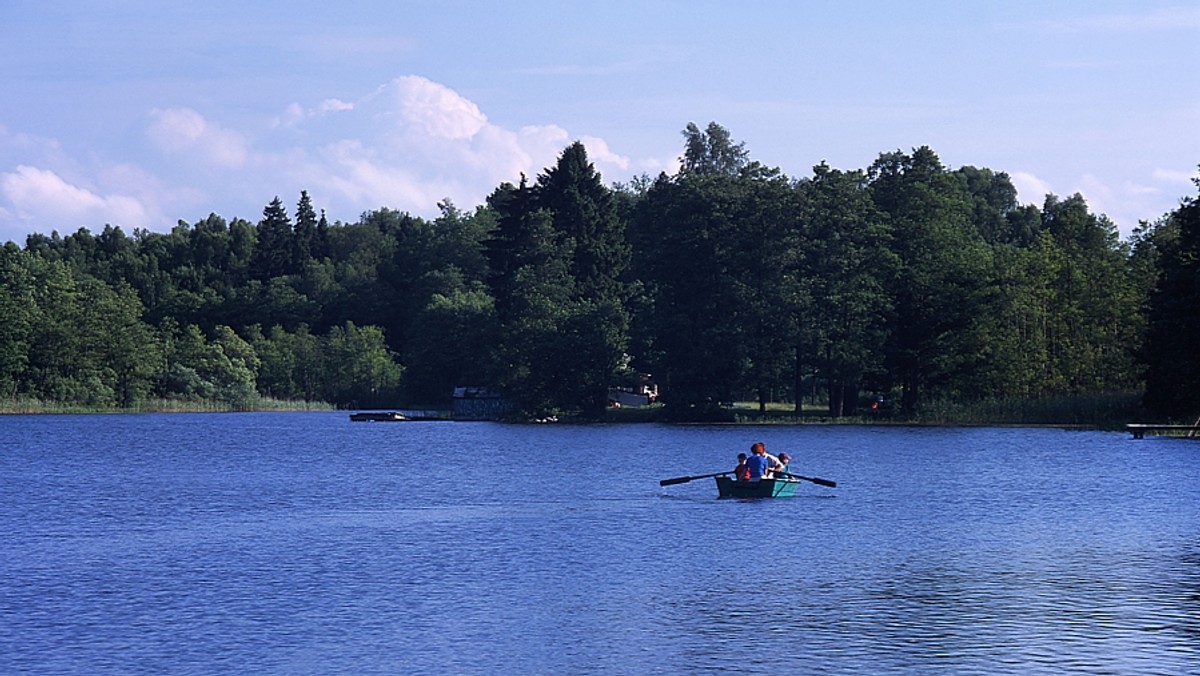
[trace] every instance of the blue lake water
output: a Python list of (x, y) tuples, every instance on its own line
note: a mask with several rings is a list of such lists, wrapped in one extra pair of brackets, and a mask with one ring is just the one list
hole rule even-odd
[[(727, 673), (1179, 674), (1200, 672), (1200, 440), (1129, 439), (1125, 434), (1036, 429), (815, 426), (523, 426), (450, 422), (351, 423), (346, 413), (85, 415), (81, 416), (0, 416), (0, 674), (678, 674)], [(711, 478), (660, 488), (658, 479), (724, 471), (756, 439), (794, 456), (793, 472), (838, 481), (837, 489), (805, 483), (793, 499), (719, 501)]]

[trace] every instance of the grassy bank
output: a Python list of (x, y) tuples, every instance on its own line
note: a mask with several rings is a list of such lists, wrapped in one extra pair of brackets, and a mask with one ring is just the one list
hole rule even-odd
[(1060, 425), (1083, 426), (1105, 429), (1118, 429), (1131, 422), (1147, 420), (1149, 415), (1141, 406), (1141, 392), (1116, 392), (1112, 393), (1055, 396), (1030, 399), (990, 399), (975, 401), (961, 401), (949, 400), (929, 402), (912, 418), (912, 423), (939, 424), (1010, 425)]
[(238, 412), (261, 411), (319, 411), (336, 410), (335, 406), (322, 402), (309, 402), (259, 398), (243, 405), (235, 406), (227, 402), (214, 400), (186, 401), (159, 399), (147, 400), (130, 407), (102, 407), (50, 402), (34, 399), (12, 399), (0, 401), (0, 414), (87, 414), (165, 412)]

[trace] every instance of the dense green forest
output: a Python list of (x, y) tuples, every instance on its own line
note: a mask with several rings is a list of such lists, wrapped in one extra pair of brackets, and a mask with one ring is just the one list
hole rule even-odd
[(577, 142), (540, 176), (498, 186), (484, 204), (465, 212), (446, 202), (432, 221), (384, 208), (330, 224), (303, 192), (292, 214), (277, 196), (256, 223), (212, 215), (164, 234), (106, 226), (98, 233), (30, 235), (23, 249), (10, 241), (0, 252), (0, 399), (105, 407), (143, 407), (152, 402), (222, 402), (232, 408), (254, 408), (263, 398), (331, 402), (348, 407), (447, 406), (455, 386), (485, 386), (505, 395), (523, 416), (604, 414), (610, 387), (636, 385), (649, 374), (671, 419), (706, 418), (734, 399), (795, 404), (815, 394), (834, 416), (853, 413), (867, 395), (884, 394), (911, 414), (933, 399), (1001, 399), (1144, 391), (1146, 404), (1163, 417), (1200, 414), (1200, 201), (1193, 197), (1123, 242), (1111, 220), (1091, 213), (1082, 196), (1047, 196), (1041, 206), (1021, 205), (1006, 173), (969, 166), (949, 170), (929, 147), (883, 153), (869, 168), (847, 171), (817, 164), (811, 178), (794, 179), (754, 161), (720, 124), (686, 126), (680, 171), (607, 187)]

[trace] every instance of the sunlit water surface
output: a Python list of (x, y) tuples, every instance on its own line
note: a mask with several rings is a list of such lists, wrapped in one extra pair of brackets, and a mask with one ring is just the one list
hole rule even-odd
[[(0, 417), (0, 673), (75, 674), (381, 674), (1014, 673), (1179, 674), (1200, 672), (1200, 440), (1128, 439), (1123, 434), (1053, 430), (811, 426), (794, 427), (526, 426), (447, 422), (351, 423), (345, 413)], [(793, 472), (838, 481), (837, 489), (806, 483), (793, 499), (719, 502), (711, 478), (660, 488), (658, 479), (726, 470), (755, 439), (794, 455)]]

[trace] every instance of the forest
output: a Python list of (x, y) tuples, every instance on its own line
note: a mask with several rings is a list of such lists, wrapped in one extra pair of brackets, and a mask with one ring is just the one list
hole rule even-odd
[(939, 400), (1017, 400), (1110, 393), (1138, 393), (1150, 413), (1172, 419), (1195, 418), (1200, 405), (1200, 199), (1183, 196), (1177, 210), (1141, 224), (1125, 242), (1107, 216), (1092, 214), (1082, 196), (1046, 196), (1041, 206), (1020, 204), (1008, 174), (982, 167), (947, 168), (929, 147), (883, 153), (865, 169), (841, 170), (820, 163), (799, 180), (759, 163), (715, 121), (704, 128), (687, 124), (679, 171), (606, 186), (580, 143), (570, 144), (544, 173), (497, 186), (485, 203), (465, 212), (446, 200), (433, 220), (382, 208), (331, 224), (304, 191), (291, 212), (278, 196), (255, 222), (213, 214), (163, 233), (106, 225), (98, 232), (35, 234), (0, 248), (0, 402), (15, 410), (28, 401), (113, 410), (214, 405), (244, 411), (269, 400), (325, 402), (344, 408), (448, 407), (455, 387), (478, 386), (503, 394), (519, 419), (561, 415), (603, 418), (612, 388), (657, 384), (663, 420), (719, 420), (728, 401), (800, 407), (803, 400), (819, 401), (830, 416), (855, 415), (867, 396), (883, 396), (908, 416)]

